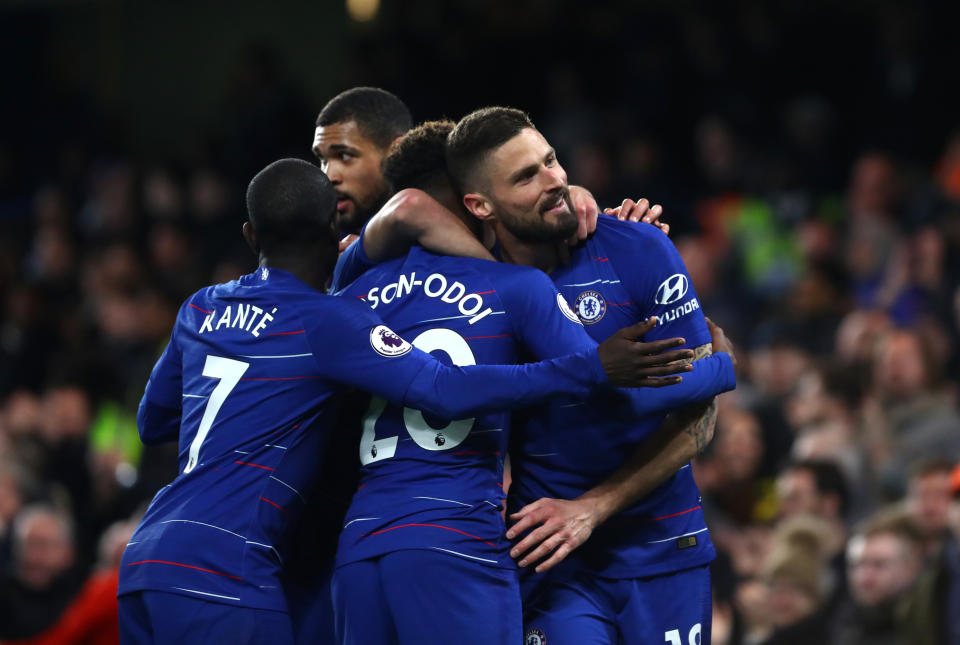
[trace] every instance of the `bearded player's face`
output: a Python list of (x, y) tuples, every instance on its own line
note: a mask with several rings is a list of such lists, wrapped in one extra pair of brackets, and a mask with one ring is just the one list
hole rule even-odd
[(575, 232), (578, 224), (570, 199), (566, 173), (557, 160), (555, 151), (536, 129), (527, 128), (492, 152), (485, 163), (489, 197), (493, 205), (493, 215), (518, 239), (525, 242), (536, 242), (564, 240)]
[(381, 162), (385, 153), (361, 132), (354, 120), (316, 127), (313, 151), (320, 162), (321, 168), (331, 181), (337, 193), (337, 228), (342, 233), (357, 233), (382, 204), (388, 195), (389, 187), (381, 172)]

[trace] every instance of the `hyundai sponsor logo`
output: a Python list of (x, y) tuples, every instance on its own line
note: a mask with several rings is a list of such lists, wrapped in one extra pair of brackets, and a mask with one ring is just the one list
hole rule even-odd
[(669, 277), (660, 284), (656, 294), (656, 304), (668, 305), (678, 301), (686, 295), (689, 286), (689, 282), (686, 276), (678, 273)]

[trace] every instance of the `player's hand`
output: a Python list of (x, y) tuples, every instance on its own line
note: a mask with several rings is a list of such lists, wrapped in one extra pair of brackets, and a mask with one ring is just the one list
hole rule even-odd
[(529, 504), (510, 516), (516, 523), (507, 531), (506, 538), (511, 539), (531, 529), (534, 529), (511, 549), (510, 556), (517, 560), (520, 567), (530, 566), (543, 560), (535, 569), (538, 573), (548, 570), (563, 560), (568, 554), (586, 541), (599, 522), (594, 512), (596, 505), (587, 500), (566, 500), (542, 498)]
[(732, 342), (727, 337), (723, 329), (714, 323), (709, 318), (705, 318), (712, 338), (712, 348), (713, 352), (723, 352), (729, 355), (734, 366), (736, 365), (736, 359)]
[(664, 209), (658, 204), (651, 206), (647, 199), (642, 198), (636, 202), (630, 199), (625, 199), (621, 205), (615, 208), (606, 208), (603, 212), (604, 214), (616, 217), (621, 221), (628, 220), (635, 223), (640, 222), (648, 223), (658, 227), (665, 234), (669, 234), (670, 228), (669, 224), (659, 221)]
[(350, 234), (341, 239), (339, 243), (338, 252), (338, 256), (344, 252), (353, 242), (359, 238), (359, 236), (355, 234)]
[(652, 317), (647, 320), (619, 330), (598, 346), (598, 353), (610, 383), (618, 387), (659, 387), (676, 384), (682, 380), (680, 376), (674, 376), (692, 370), (690, 363), (694, 355), (693, 351), (689, 349), (666, 351), (685, 343), (685, 339), (679, 337), (649, 342), (636, 341), (635, 338), (641, 337), (656, 325), (657, 317)]
[(568, 245), (575, 245), (585, 239), (596, 230), (599, 213), (598, 204), (590, 191), (580, 186), (571, 185), (569, 189), (571, 202), (578, 221), (578, 229), (575, 235), (566, 240)]

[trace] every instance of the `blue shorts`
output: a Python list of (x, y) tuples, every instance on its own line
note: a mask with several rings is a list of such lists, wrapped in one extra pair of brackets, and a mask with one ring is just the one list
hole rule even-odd
[(330, 589), (332, 572), (326, 571), (313, 580), (307, 581), (298, 580), (285, 582), (284, 586), (296, 645), (333, 645), (337, 642), (334, 636), (334, 616)]
[(709, 566), (705, 565), (673, 573), (643, 578), (614, 579), (600, 577), (576, 566), (559, 567), (545, 575), (531, 592), (524, 606), (525, 645), (709, 645), (712, 609)]
[(332, 589), (338, 642), (347, 645), (422, 645), (456, 643), (460, 645), (516, 645), (522, 640), (522, 612), (516, 571), (478, 564), (459, 557), (425, 550), (404, 550), (341, 566), (334, 573)]
[(119, 629), (121, 645), (158, 645), (192, 643), (231, 643), (247, 645), (285, 644), (294, 642), (289, 617), (285, 612), (240, 607), (159, 591), (140, 591), (119, 596)]

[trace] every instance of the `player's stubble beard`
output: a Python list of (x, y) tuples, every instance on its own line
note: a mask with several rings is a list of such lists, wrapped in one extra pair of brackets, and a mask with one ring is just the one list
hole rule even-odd
[(362, 205), (352, 194), (338, 192), (338, 199), (345, 198), (349, 199), (353, 207), (352, 211), (336, 213), (337, 229), (341, 235), (354, 234), (359, 234), (364, 225), (378, 212), (390, 197), (388, 188), (384, 186), (385, 190), (374, 198), (369, 205)]
[(570, 196), (569, 189), (565, 186), (562, 190), (562, 198), (567, 207), (566, 211), (558, 214), (555, 222), (548, 222), (544, 217), (544, 213), (557, 204), (552, 200), (544, 200), (548, 203), (538, 203), (536, 213), (524, 216), (509, 216), (500, 218), (504, 228), (520, 241), (525, 243), (534, 244), (566, 240), (575, 233), (578, 227), (577, 219)]

